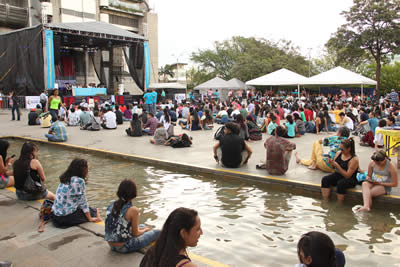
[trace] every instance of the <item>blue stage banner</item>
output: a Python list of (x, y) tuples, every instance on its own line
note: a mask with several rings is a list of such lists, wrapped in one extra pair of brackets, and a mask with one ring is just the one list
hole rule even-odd
[(146, 90), (149, 86), (151, 77), (151, 66), (150, 55), (149, 46), (148, 42), (144, 42), (144, 49), (145, 67), (145, 88)]
[(55, 86), (55, 74), (54, 53), (53, 31), (49, 30), (45, 30), (45, 38), (46, 52), (46, 56), (47, 62), (46, 60), (47, 66), (47, 89), (53, 89)]

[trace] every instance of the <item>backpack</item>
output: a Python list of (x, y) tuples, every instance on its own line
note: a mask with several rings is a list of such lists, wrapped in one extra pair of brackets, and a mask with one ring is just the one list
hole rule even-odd
[(52, 209), (52, 207), (54, 203), (53, 201), (46, 199), (45, 199), (42, 204), (39, 213), (40, 223), (38, 227), (38, 232), (44, 232), (44, 227), (50, 220), (53, 214)]
[(225, 131), (225, 126), (221, 126), (219, 129), (218, 128), (214, 135), (214, 138), (217, 140), (221, 140), (221, 139), (225, 134), (224, 129)]

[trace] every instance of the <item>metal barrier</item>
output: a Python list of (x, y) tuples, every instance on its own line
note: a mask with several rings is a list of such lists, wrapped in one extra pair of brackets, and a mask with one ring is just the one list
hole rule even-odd
[[(9, 103), (9, 96), (1, 96), (0, 99), (0, 109), (11, 109), (11, 107)], [(25, 101), (25, 96), (17, 96), (19, 104), (19, 108), (24, 109), (26, 104)]]

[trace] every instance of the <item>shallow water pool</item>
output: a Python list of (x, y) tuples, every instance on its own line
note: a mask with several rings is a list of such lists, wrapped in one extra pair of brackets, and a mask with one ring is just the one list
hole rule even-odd
[[(130, 178), (137, 182), (139, 196), (133, 203), (141, 210), (141, 222), (160, 228), (171, 211), (180, 206), (196, 209), (200, 215), (204, 232), (197, 247), (190, 250), (197, 254), (233, 266), (293, 266), (297, 261), (297, 242), (302, 234), (313, 230), (325, 232), (333, 239), (336, 245), (344, 251), (348, 266), (399, 266), (400, 258), (400, 209), (396, 206), (385, 204), (376, 205), (371, 213), (355, 214), (352, 210), (355, 205), (362, 203), (350, 202), (340, 206), (334, 202), (326, 203), (322, 202), (319, 195), (274, 185), (252, 182), (245, 180), (222, 178), (210, 175), (195, 174), (174, 169), (167, 169), (139, 163), (61, 149), (56, 146), (39, 144), (39, 158), (44, 168), (49, 190), (55, 192), (59, 182), (58, 178), (74, 157), (84, 158), (89, 161), (89, 183), (87, 187), (87, 194), (90, 205), (99, 208), (104, 218), (105, 210), (111, 200), (115, 199), (116, 190), (121, 179)], [(18, 154), (23, 142), (11, 140), (9, 155)]]

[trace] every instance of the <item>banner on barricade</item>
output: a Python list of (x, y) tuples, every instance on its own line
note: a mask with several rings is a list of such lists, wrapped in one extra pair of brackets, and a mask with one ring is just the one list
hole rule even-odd
[(37, 108), (35, 107), (39, 104), (40, 106), (40, 96), (27, 96), (25, 97), (26, 109), (28, 109)]

